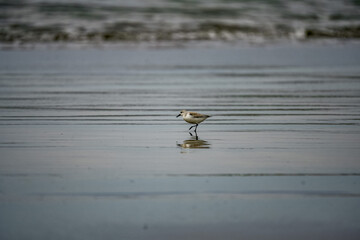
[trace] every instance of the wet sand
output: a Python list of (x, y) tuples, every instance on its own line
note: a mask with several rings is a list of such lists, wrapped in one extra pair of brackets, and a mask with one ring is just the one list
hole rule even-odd
[[(104, 48), (11, 50), (0, 52), (0, 239), (178, 239), (358, 239), (360, 232), (360, 147), (360, 66), (360, 45), (348, 43), (343, 45), (304, 44), (257, 46), (202, 46), (183, 48), (128, 48), (109, 46)], [(193, 110), (213, 116), (199, 126), (197, 136), (188, 134), (189, 125), (175, 116), (183, 109)]]

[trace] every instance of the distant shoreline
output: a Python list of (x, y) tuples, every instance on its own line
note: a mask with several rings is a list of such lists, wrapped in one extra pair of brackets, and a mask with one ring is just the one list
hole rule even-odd
[(183, 42), (179, 41), (144, 42), (67, 42), (34, 42), (22, 43), (18, 42), (14, 43), (0, 43), (0, 50), (15, 50), (22, 49), (26, 50), (37, 49), (109, 49), (113, 48), (140, 49), (173, 49), (205, 47), (206, 48), (231, 47), (249, 48), (256, 47), (265, 47), (288, 46), (295, 46), (299, 47), (304, 46), (332, 46), (355, 45), (360, 45), (360, 39), (348, 39), (344, 40), (334, 39), (319, 39), (317, 40), (292, 41), (282, 40), (262, 42), (229, 41), (187, 41)]
[(284, 0), (270, 1), (220, 1), (216, 0), (200, 1), (183, 1), (163, 0), (141, 1), (132, 0), (116, 1), (111, 0), (99, 1), (65, 0), (61, 1), (45, 0), (23, 0), (11, 1), (0, 1), (0, 45), (10, 47), (36, 46), (41, 44), (62, 46), (73, 45), (82, 45), (99, 46), (115, 44), (123, 44), (129, 46), (163, 46), (180, 47), (195, 44), (252, 44), (295, 43), (299, 43), (316, 41), (333, 42), (360, 41), (360, 6), (359, 1), (340, 0), (335, 2), (330, 0), (316, 1), (288, 1)]

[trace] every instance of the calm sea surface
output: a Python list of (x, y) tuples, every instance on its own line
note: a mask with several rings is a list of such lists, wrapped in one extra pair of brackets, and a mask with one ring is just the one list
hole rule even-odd
[[(241, 46), (196, 46), (184, 48), (160, 48), (108, 46), (96, 49), (91, 47), (58, 49), (0, 50), (0, 239), (7, 239), (274, 239), (359, 239), (360, 231), (360, 45), (348, 43), (343, 45), (323, 45), (315, 44), (269, 45), (261, 47)], [(176, 116), (182, 108), (213, 116), (198, 127), (198, 136), (188, 134), (189, 125)]]

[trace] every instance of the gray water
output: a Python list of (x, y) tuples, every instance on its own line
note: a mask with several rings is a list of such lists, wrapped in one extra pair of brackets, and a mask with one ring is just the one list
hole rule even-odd
[(222, 0), (110, 0), (101, 1), (87, 0), (3, 0), (0, 3), (0, 43), (14, 46), (48, 42), (101, 44), (111, 42), (143, 42), (150, 43), (169, 42), (177, 44), (182, 44), (195, 41), (236, 42), (264, 43), (281, 41), (292, 42), (319, 39), (332, 39), (338, 41), (346, 39), (360, 39), (360, 5), (358, 0), (318, 0), (314, 1), (304, 0), (293, 1), (281, 0), (254, 0), (250, 1)]
[[(216, 47), (195, 46), (186, 48), (127, 48), (108, 46), (100, 49), (90, 48), (45, 49), (0, 51), (0, 239), (222, 239), (231, 238), (260, 239), (358, 239), (360, 232), (359, 190), (360, 178), (360, 48), (358, 44), (335, 45), (297, 44), (257, 47), (224, 45)], [(188, 133), (189, 124), (176, 117), (182, 108), (213, 116), (199, 125), (197, 135)]]

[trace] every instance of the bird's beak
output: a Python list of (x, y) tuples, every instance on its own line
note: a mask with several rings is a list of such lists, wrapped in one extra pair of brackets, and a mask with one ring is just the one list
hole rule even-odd
[(180, 114), (175, 117), (177, 117), (181, 116), (181, 114)]

